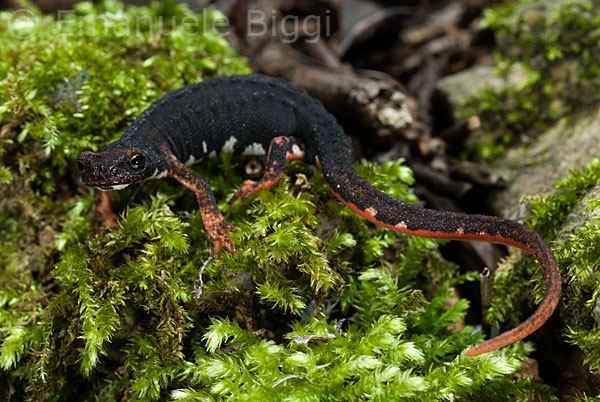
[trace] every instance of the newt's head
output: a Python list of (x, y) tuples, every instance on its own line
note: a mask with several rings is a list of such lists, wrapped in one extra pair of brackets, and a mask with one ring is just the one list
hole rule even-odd
[(124, 188), (130, 184), (144, 180), (149, 178), (153, 178), (159, 175), (159, 168), (153, 149), (142, 150), (137, 148), (113, 148), (109, 147), (97, 153), (87, 151), (80, 154), (78, 158), (77, 165), (82, 174), (82, 180), (86, 185), (103, 190), (118, 190)]

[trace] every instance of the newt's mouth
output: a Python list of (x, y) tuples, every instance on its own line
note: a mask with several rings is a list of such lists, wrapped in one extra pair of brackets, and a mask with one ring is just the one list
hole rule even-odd
[(140, 181), (138, 180), (133, 180), (128, 182), (114, 183), (108, 183), (104, 181), (83, 181), (87, 186), (96, 188), (102, 191), (120, 190), (127, 187), (131, 184)]
[(85, 185), (96, 188), (103, 191), (118, 190), (122, 189), (134, 183), (141, 182), (145, 178), (141, 175), (124, 175), (116, 176), (111, 179), (105, 177), (101, 174), (85, 174), (84, 172), (82, 179)]

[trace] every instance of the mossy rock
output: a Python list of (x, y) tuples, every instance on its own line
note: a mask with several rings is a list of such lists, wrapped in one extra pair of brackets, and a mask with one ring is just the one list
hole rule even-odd
[[(122, 215), (120, 230), (107, 230), (90, 240), (92, 193), (80, 183), (74, 162), (79, 151), (99, 148), (118, 137), (135, 116), (157, 98), (174, 88), (217, 75), (249, 72), (246, 65), (208, 25), (223, 18), (216, 11), (206, 11), (202, 18), (173, 3), (124, 8), (119, 2), (109, 1), (96, 5), (80, 2), (71, 18), (82, 34), (66, 35), (59, 23), (32, 10), (35, 24), (20, 24), (17, 38), (9, 13), (0, 13), (0, 43), (4, 52), (0, 65), (0, 152), (2, 156), (0, 214), (0, 398), (7, 400), (232, 400), (502, 400), (532, 396), (549, 401), (553, 389), (528, 379), (512, 377), (533, 347), (525, 342), (474, 359), (463, 356), (468, 346), (481, 342), (483, 334), (455, 325), (464, 315), (469, 303), (463, 299), (448, 307), (446, 302), (456, 299), (454, 285), (476, 277), (473, 273), (456, 276), (455, 267), (441, 258), (434, 240), (407, 236), (372, 225), (339, 203), (329, 192), (320, 173), (299, 161), (288, 166), (286, 178), (271, 192), (262, 192), (246, 204), (227, 205), (226, 201), (241, 184), (243, 160), (225, 156), (197, 165), (196, 171), (209, 182), (228, 221), (239, 228), (233, 238), (238, 246), (238, 255), (223, 254), (208, 263), (211, 247), (192, 193), (165, 180), (150, 182), (116, 193), (115, 207)], [(377, 167), (364, 162), (356, 165), (359, 173), (386, 193), (408, 202), (418, 202), (410, 189), (412, 174), (400, 161)], [(294, 336), (318, 336), (325, 341), (294, 342)], [(181, 22), (187, 19), (201, 22), (189, 33)], [(194, 299), (196, 280), (203, 290), (198, 300)], [(169, 18), (170, 24), (159, 24), (159, 17)]]
[(482, 129), (469, 139), (468, 146), (464, 153), (467, 157), (491, 160), (502, 154), (510, 145), (535, 142), (538, 134), (553, 126), (561, 119), (573, 122), (582, 110), (595, 109), (600, 99), (600, 87), (597, 78), (600, 67), (600, 52), (597, 43), (600, 38), (600, 19), (597, 14), (600, 4), (597, 0), (540, 1), (520, 0), (485, 10), (482, 27), (493, 30), (497, 39), (496, 64), (494, 69), (486, 66), (478, 66), (441, 80), (437, 88), (450, 104), (456, 117), (476, 116), (481, 125)]
[[(482, 91), (467, 91), (460, 100), (453, 98), (457, 116), (473, 114), (480, 118), (485, 136), (474, 140), (482, 154), (493, 157), (488, 166), (505, 178), (509, 186), (488, 195), (488, 202), (499, 216), (526, 222), (551, 244), (563, 275), (563, 294), (559, 310), (560, 322), (553, 327), (563, 330), (562, 339), (581, 348), (586, 356), (586, 364), (581, 375), (600, 371), (598, 312), (598, 278), (600, 271), (598, 248), (600, 232), (600, 222), (598, 218), (598, 188), (600, 181), (600, 110), (598, 100), (597, 79), (587, 73), (598, 70), (598, 57), (587, 58), (599, 50), (587, 40), (597, 41), (600, 24), (597, 2), (587, 1), (549, 2), (523, 1), (486, 11), (486, 23), (499, 35), (498, 69), (505, 80), (499, 81), (488, 68), (480, 77), (481, 83), (488, 79), (494, 84)], [(496, 272), (492, 307), (488, 312), (488, 319), (494, 322), (519, 322), (522, 314), (515, 314), (515, 306), (525, 306), (532, 310), (533, 304), (520, 285), (531, 279), (539, 302), (544, 291), (538, 265), (530, 257), (522, 258), (520, 251), (512, 250), (510, 255)], [(560, 367), (579, 360), (578, 353), (560, 345), (556, 336), (547, 346), (554, 356), (545, 362)], [(446, 93), (453, 93), (455, 84), (460, 90), (469, 79), (469, 72), (464, 72), (458, 76), (446, 79), (442, 87)], [(597, 380), (590, 374), (589, 385)], [(576, 94), (586, 93), (585, 100)], [(492, 144), (489, 139), (502, 139)], [(495, 118), (489, 119), (492, 110)]]

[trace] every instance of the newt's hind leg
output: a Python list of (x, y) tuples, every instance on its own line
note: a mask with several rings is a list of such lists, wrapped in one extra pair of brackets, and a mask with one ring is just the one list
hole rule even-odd
[(228, 233), (237, 231), (235, 227), (226, 222), (219, 209), (211, 189), (208, 184), (199, 177), (190, 169), (178, 160), (175, 156), (171, 154), (168, 159), (169, 170), (168, 171), (168, 176), (173, 178), (195, 193), (200, 209), (202, 215), (203, 223), (209, 235), (215, 243), (214, 255), (218, 254), (223, 244), (232, 254), (236, 253), (234, 245)]
[(293, 137), (288, 137), (280, 136), (272, 139), (269, 148), (267, 164), (263, 177), (258, 181), (246, 180), (243, 185), (233, 196), (229, 202), (231, 204), (241, 197), (243, 201), (247, 199), (252, 195), (261, 190), (266, 189), (271, 189), (276, 186), (284, 174), (285, 164), (286, 160), (291, 159), (303, 159), (303, 155), (296, 141)]

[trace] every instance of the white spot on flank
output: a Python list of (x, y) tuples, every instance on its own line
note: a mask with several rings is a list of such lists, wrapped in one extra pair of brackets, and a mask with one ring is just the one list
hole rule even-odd
[(217, 156), (216, 152), (214, 150), (212, 151), (211, 151), (209, 155), (208, 154), (209, 158), (213, 159), (211, 158), (216, 158)]
[(231, 136), (230, 137), (225, 143), (223, 146), (221, 151), (227, 153), (233, 153), (234, 151), (234, 147), (238, 140), (235, 137)]
[(374, 217), (377, 213), (377, 210), (373, 207), (372, 206), (365, 209), (366, 214), (367, 213)]
[(463, 227), (459, 227), (456, 231), (456, 233), (460, 235), (464, 234), (464, 231)]
[(266, 155), (266, 152), (261, 143), (254, 143), (252, 144), (247, 146), (242, 153), (243, 155), (252, 156), (262, 156)]
[(483, 231), (479, 232), (480, 237), (481, 236), (483, 236), (487, 235), (487, 233)]
[(191, 154), (189, 158), (185, 163), (186, 166), (190, 166), (194, 164), (196, 160), (194, 156), (192, 155)]
[(166, 170), (162, 172), (159, 172), (156, 168), (153, 174), (149, 179), (160, 179), (166, 177), (167, 177), (168, 173)]
[(399, 223), (394, 226), (401, 229), (407, 229), (407, 224), (403, 221), (399, 222)]
[(206, 154), (208, 152), (207, 147), (207, 145), (205, 141), (202, 141), (203, 152)]
[(292, 147), (292, 153), (295, 155), (304, 155), (304, 153), (302, 149), (296, 144), (293, 144)]

